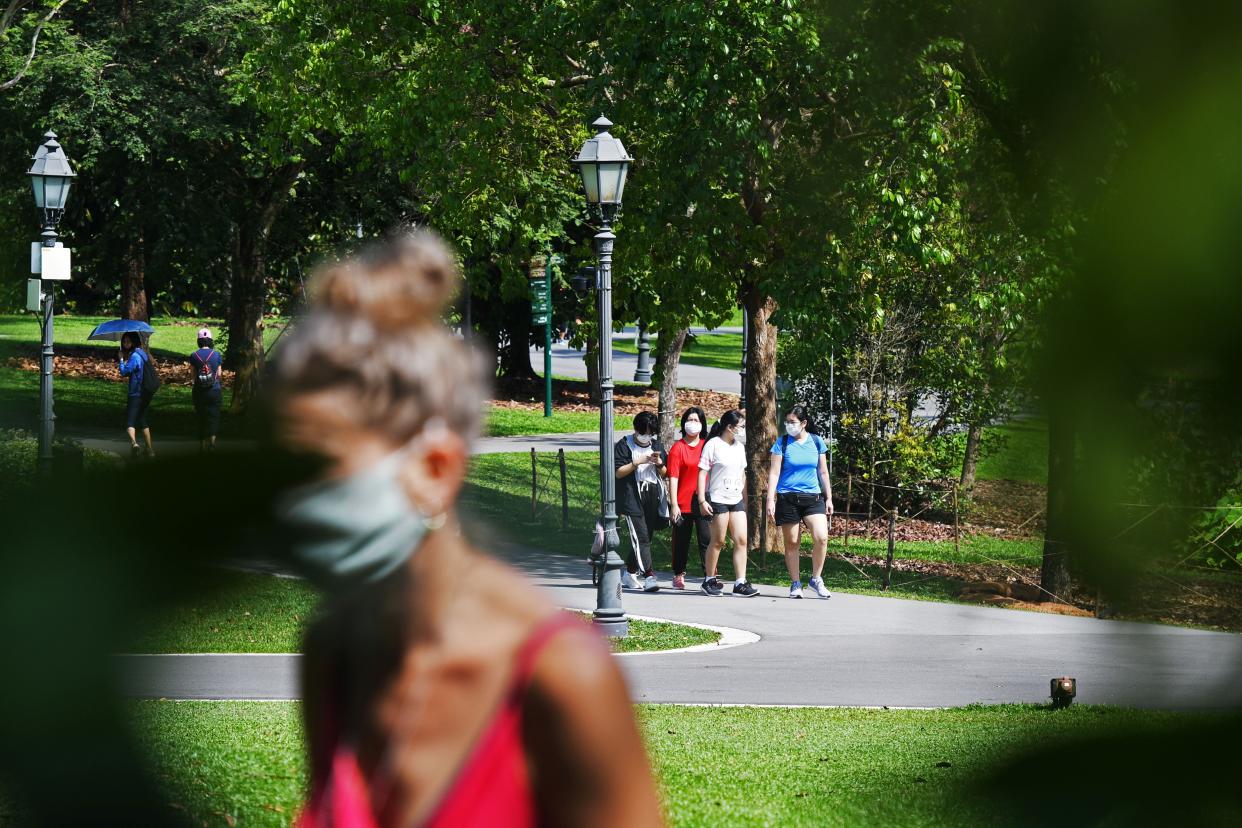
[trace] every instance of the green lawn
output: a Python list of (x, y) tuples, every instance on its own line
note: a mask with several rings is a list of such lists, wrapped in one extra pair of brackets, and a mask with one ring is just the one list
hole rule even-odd
[[(1157, 739), (1167, 729), (1199, 718), (1175, 714), (1077, 706), (1054, 712), (1038, 706), (996, 706), (924, 711), (837, 709), (705, 708), (644, 705), (636, 709), (671, 826), (763, 825), (890, 826), (985, 826), (1014, 824), (979, 796), (981, 784), (991, 769), (1031, 747), (1051, 749), (1064, 744), (1074, 762), (1082, 764), (1073, 740), (1129, 732)], [(286, 826), (304, 798), (306, 773), (298, 702), (245, 702), (145, 701), (132, 704), (132, 720), (138, 739), (147, 746), (171, 807), (195, 824)], [(1141, 790), (1111, 793), (1114, 803), (1143, 796)], [(1111, 788), (1103, 787), (1097, 793), (1109, 798)]]
[[(156, 355), (186, 356), (196, 348), (196, 334), (200, 327), (208, 327), (219, 339), (224, 324), (222, 320), (155, 317), (149, 323), (156, 329), (151, 338), (151, 346)], [(112, 342), (90, 342), (87, 338), (95, 326), (116, 316), (78, 316), (63, 315), (55, 317), (54, 336), (56, 344), (71, 345), (90, 345), (114, 353), (118, 344)], [(40, 342), (41, 333), (37, 315), (32, 313), (20, 314), (0, 314), (0, 356), (6, 356), (6, 344), (21, 342), (33, 344)], [(266, 319), (264, 337), (266, 345), (270, 347), (280, 334), (287, 320), (282, 318)]]
[[(742, 343), (740, 334), (702, 334), (697, 336), (693, 342), (688, 342), (681, 355), (681, 359), (684, 363), (731, 370), (740, 371), (742, 351)], [(614, 350), (630, 353), (638, 353), (632, 338), (627, 340), (614, 340)], [(655, 343), (652, 342), (652, 353), (654, 358)]]
[(570, 433), (588, 431), (598, 431), (600, 421), (598, 412), (563, 411), (554, 410), (551, 418), (544, 417), (542, 409), (536, 410), (501, 408), (493, 407), (489, 409), (485, 429), (485, 435), (498, 437), (558, 433)]
[(1015, 421), (994, 427), (988, 430), (1004, 440), (995, 452), (982, 458), (977, 469), (977, 478), (981, 480), (1012, 480), (1046, 485), (1048, 448), (1046, 422), (1039, 419)]
[[(300, 652), (305, 625), (314, 612), (318, 601), (317, 592), (303, 581), (260, 574), (226, 573), (221, 576), (217, 588), (201, 599), (151, 619), (143, 634), (126, 649), (131, 652), (150, 653), (279, 653)], [(613, 643), (616, 652), (640, 652), (674, 649), (718, 641), (719, 633), (679, 624), (632, 620), (628, 637)]]

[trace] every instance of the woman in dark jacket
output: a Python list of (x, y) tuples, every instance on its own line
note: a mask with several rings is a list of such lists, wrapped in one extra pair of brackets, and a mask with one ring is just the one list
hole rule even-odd
[[(668, 525), (667, 501), (664, 494), (662, 477), (665, 473), (667, 457), (657, 437), (658, 419), (651, 412), (640, 412), (634, 419), (634, 433), (615, 443), (614, 466), (617, 482), (616, 500), (618, 515), (629, 528), (631, 548), (626, 560), (627, 572), (621, 577), (624, 587), (651, 592), (659, 590), (652, 563), (651, 538), (654, 531)], [(641, 585), (636, 576), (640, 571), (644, 577)]]

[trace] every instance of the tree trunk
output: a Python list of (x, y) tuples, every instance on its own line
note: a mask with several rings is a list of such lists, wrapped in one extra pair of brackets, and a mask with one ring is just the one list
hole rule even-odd
[(239, 204), (240, 213), (233, 236), (233, 283), (229, 295), (229, 333), (228, 350), (224, 356), (226, 364), (237, 372), (233, 379), (233, 402), (229, 410), (235, 414), (243, 412), (257, 394), (263, 379), (263, 314), (267, 309), (267, 243), (277, 219), (307, 162), (303, 160), (284, 165), (264, 178), (247, 178), (244, 183), (249, 196)]
[(659, 340), (658, 360), (659, 390), (659, 430), (661, 441), (666, 447), (671, 446), (675, 438), (678, 424), (677, 399), (677, 385), (680, 356), (690, 328), (682, 328), (674, 333), (661, 333)]
[(1049, 411), (1048, 434), (1049, 445), (1045, 540), (1043, 550), (1040, 585), (1049, 595), (1064, 598), (1070, 584), (1070, 507), (1072, 492), (1075, 437), (1072, 421), (1068, 419), (1065, 412), (1054, 405)]
[(539, 379), (531, 366), (530, 351), (531, 305), (528, 299), (520, 299), (504, 303), (504, 325), (507, 335), (507, 343), (500, 353), (500, 370), (503, 377), (513, 380), (527, 380), (534, 381)]
[(257, 394), (260, 386), (264, 360), (264, 310), (266, 305), (265, 254), (265, 240), (257, 239), (254, 231), (243, 223), (237, 230), (235, 244), (235, 261), (228, 322), (228, 362), (235, 371), (231, 412), (240, 414)]
[(125, 255), (120, 314), (122, 318), (149, 322), (148, 302), (145, 287), (145, 252), (142, 239), (139, 238), (131, 243)]
[[(748, 502), (748, 523), (752, 528), (748, 537), (750, 549), (758, 549), (762, 538), (763, 551), (770, 551), (776, 546), (777, 532), (774, 524), (768, 525), (765, 505), (770, 458), (769, 450), (776, 438), (776, 362), (777, 328), (769, 322), (777, 307), (777, 301), (754, 285), (744, 285), (744, 301), (750, 316), (747, 362), (746, 414), (747, 436), (746, 441)], [(759, 532), (760, 525), (766, 525), (766, 532)]]
[(960, 490), (965, 493), (972, 491), (975, 483), (982, 427), (980, 423), (972, 423), (968, 428), (962, 471), (960, 478)]
[(588, 339), (585, 356), (588, 390), (590, 403), (595, 406), (601, 405), (602, 399), (600, 388), (599, 351), (597, 339), (593, 337)]

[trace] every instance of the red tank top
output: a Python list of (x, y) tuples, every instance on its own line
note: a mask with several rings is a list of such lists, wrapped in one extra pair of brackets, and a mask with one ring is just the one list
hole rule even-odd
[[(583, 623), (567, 613), (557, 613), (538, 625), (519, 650), (510, 684), (498, 709), (428, 818), (422, 824), (423, 828), (462, 828), (503, 825), (513, 828), (533, 828), (538, 822), (522, 738), (523, 702), (536, 659), (548, 641), (561, 630)], [(297, 828), (379, 828), (371, 803), (371, 787), (351, 746), (337, 743), (333, 751), (330, 767), (320, 772), (309, 801), (296, 822)]]

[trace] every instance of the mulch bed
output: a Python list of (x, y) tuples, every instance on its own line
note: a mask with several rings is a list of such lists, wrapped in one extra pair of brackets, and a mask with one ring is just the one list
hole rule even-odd
[[(54, 371), (57, 376), (79, 377), (116, 382), (129, 381), (120, 375), (114, 350), (107, 351), (107, 356), (100, 355), (99, 349), (88, 346), (57, 346), (54, 358)], [(193, 373), (187, 354), (185, 358), (173, 359), (165, 357), (156, 359), (156, 363), (162, 382), (193, 387)], [(36, 372), (42, 370), (39, 356), (19, 355), (5, 359), (6, 367), (27, 371)], [(235, 373), (230, 370), (221, 370), (221, 385), (232, 386)]]

